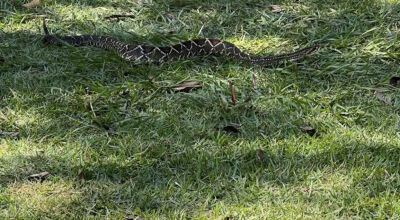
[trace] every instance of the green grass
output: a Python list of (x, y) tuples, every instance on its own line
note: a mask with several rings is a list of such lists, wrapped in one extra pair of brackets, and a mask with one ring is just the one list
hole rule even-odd
[[(361, 219), (367, 218), (396, 219), (400, 218), (400, 88), (388, 84), (390, 77), (399, 76), (400, 22), (400, 5), (397, 1), (371, 0), (231, 1), (152, 1), (104, 0), (42, 0), (38, 7), (27, 9), (21, 6), (28, 1), (6, 0), (0, 2), (0, 54), (5, 60), (0, 66), (0, 217), (20, 219), (57, 219), (74, 218), (97, 219), (121, 219), (127, 216), (149, 219), (226, 219), (292, 219), (296, 218)], [(114, 54), (93, 48), (56, 47), (42, 44), (41, 19), (45, 14), (52, 34), (90, 34), (109, 35), (134, 44), (166, 45), (197, 37), (216, 37), (235, 43), (247, 52), (264, 54), (290, 51), (316, 43), (324, 46), (319, 52), (300, 61), (265, 67), (250, 66), (221, 58), (198, 58), (156, 66), (148, 65), (133, 67)], [(204, 88), (188, 93), (172, 93), (170, 87), (183, 81), (200, 81)], [(103, 20), (106, 15), (131, 12), (136, 18), (119, 21)], [(43, 182), (28, 181), (27, 176), (43, 171), (51, 172), (51, 176)], [(234, 81), (238, 104), (231, 104), (228, 80)], [(239, 134), (226, 133), (223, 128), (230, 123), (241, 124)], [(376, 88), (392, 99), (392, 105), (385, 104), (374, 95)], [(309, 125), (317, 129), (318, 136), (311, 137), (301, 131), (300, 126)], [(280, 4), (284, 11), (278, 15), (267, 7), (272, 4)], [(257, 148), (265, 152), (262, 163), (256, 160)], [(252, 87), (252, 74), (257, 75), (257, 88)]]

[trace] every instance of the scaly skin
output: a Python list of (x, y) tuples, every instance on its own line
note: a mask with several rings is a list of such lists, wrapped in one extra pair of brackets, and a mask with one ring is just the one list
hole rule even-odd
[(60, 36), (50, 35), (44, 19), (43, 26), (46, 35), (43, 39), (44, 43), (49, 44), (62, 45), (62, 41), (74, 46), (91, 46), (114, 51), (122, 58), (135, 64), (154, 63), (161, 63), (169, 61), (187, 59), (194, 56), (221, 55), (230, 57), (236, 60), (249, 62), (260, 65), (265, 65), (284, 60), (293, 60), (302, 58), (312, 53), (321, 47), (318, 45), (314, 45), (294, 52), (270, 56), (265, 56), (259, 57), (250, 55), (243, 52), (233, 44), (222, 40), (209, 38), (197, 39), (181, 42), (175, 45), (159, 47), (148, 46), (144, 45), (132, 45), (124, 43), (114, 38), (106, 36), (80, 35), (82, 36)]

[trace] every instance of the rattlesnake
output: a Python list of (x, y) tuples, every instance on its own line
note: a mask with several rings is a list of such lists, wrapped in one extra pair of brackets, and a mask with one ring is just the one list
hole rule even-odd
[(122, 58), (135, 64), (154, 63), (158, 64), (168, 61), (187, 59), (194, 56), (217, 55), (223, 55), (236, 60), (248, 62), (261, 65), (265, 65), (283, 60), (293, 60), (301, 58), (312, 53), (320, 48), (319, 44), (301, 49), (292, 53), (287, 53), (270, 56), (265, 56), (259, 57), (250, 55), (243, 52), (232, 43), (218, 39), (208, 38), (197, 39), (181, 42), (177, 44), (168, 46), (158, 47), (143, 45), (132, 45), (124, 43), (112, 37), (104, 36), (85, 35), (75, 36), (66, 36), (50, 35), (44, 18), (43, 23), (43, 27), (45, 34), (43, 41), (44, 43), (49, 44), (62, 45), (64, 42), (74, 46), (92, 46), (108, 50), (113, 50)]

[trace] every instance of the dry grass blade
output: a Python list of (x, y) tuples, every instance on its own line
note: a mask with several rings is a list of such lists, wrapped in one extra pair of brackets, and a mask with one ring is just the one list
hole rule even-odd
[(392, 104), (391, 99), (391, 97), (390, 96), (386, 97), (385, 97), (381, 91), (377, 90), (376, 90), (374, 94), (375, 94), (378, 99), (389, 105), (391, 105)]
[(79, 179), (83, 179), (84, 173), (85, 172), (81, 169), (79, 169), (77, 173), (77, 174), (76, 178)]
[(115, 18), (118, 20), (122, 19), (123, 18), (134, 18), (136, 17), (132, 14), (113, 14), (115, 15), (111, 15), (103, 18), (107, 20)]
[(270, 5), (271, 11), (271, 12), (275, 13), (279, 13), (282, 12), (282, 8), (278, 5)]
[(316, 133), (316, 129), (310, 126), (301, 126), (300, 129), (304, 132), (310, 135), (310, 136), (314, 136)]
[(42, 172), (37, 174), (33, 174), (29, 176), (28, 175), (28, 180), (40, 180), (41, 182), (45, 180), (50, 174), (49, 172)]
[(40, 4), (40, 0), (34, 0), (30, 2), (22, 5), (24, 6), (23, 7), (27, 8), (31, 8), (39, 5)]
[(173, 88), (173, 91), (178, 92), (188, 92), (193, 89), (198, 88), (202, 88), (202, 86), (199, 82), (191, 81), (189, 82), (185, 82), (181, 84), (180, 84), (176, 87)]
[(253, 72), (252, 77), (252, 83), (254, 88), (257, 88), (257, 81), (256, 76)]
[(234, 90), (234, 86), (233, 82), (229, 81), (227, 82), (229, 82), (229, 86), (231, 94), (232, 101), (233, 105), (236, 105), (236, 98)]
[(264, 157), (264, 153), (261, 149), (257, 149), (256, 154), (256, 160), (261, 163), (262, 161), (263, 163)]

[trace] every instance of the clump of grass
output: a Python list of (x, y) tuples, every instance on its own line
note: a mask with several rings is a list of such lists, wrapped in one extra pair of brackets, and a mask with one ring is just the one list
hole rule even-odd
[[(236, 219), (285, 218), (398, 218), (400, 200), (397, 190), (399, 183), (399, 88), (387, 85), (390, 78), (398, 75), (398, 14), (400, 7), (396, 1), (280, 1), (276, 2), (248, 1), (177, 1), (165, 2), (139, 1), (42, 1), (38, 7), (23, 9), (21, 1), (0, 2), (0, 56), (4, 58), (0, 66), (0, 217), (7, 218), (122, 218), (127, 216), (147, 218), (181, 218), (218, 219), (229, 217)], [(195, 37), (215, 37), (231, 41), (251, 53), (273, 53), (284, 52), (315, 43), (324, 45), (320, 52), (301, 61), (266, 67), (249, 66), (221, 58), (198, 58), (156, 66), (146, 65), (133, 67), (112, 53), (88, 47), (55, 47), (42, 44), (41, 18), (44, 14), (48, 19), (51, 32), (64, 35), (85, 34), (110, 35), (127, 42), (160, 45), (169, 44)], [(199, 81), (204, 87), (189, 93), (173, 93), (169, 88), (183, 81)], [(27, 176), (43, 171), (51, 172), (51, 176), (42, 183), (27, 180)], [(107, 15), (131, 13), (136, 17), (118, 21), (104, 20)], [(230, 103), (228, 80), (235, 82), (236, 106)], [(373, 94), (378, 89), (392, 99), (392, 105), (385, 104)], [(311, 137), (300, 130), (305, 124), (316, 128), (318, 135)], [(229, 124), (240, 125), (238, 133), (225, 132), (223, 128)], [(283, 11), (275, 14), (269, 8), (269, 4), (279, 4)], [(261, 149), (264, 153), (263, 161), (256, 160), (256, 152)], [(257, 76), (257, 89), (252, 86), (252, 74)]]

